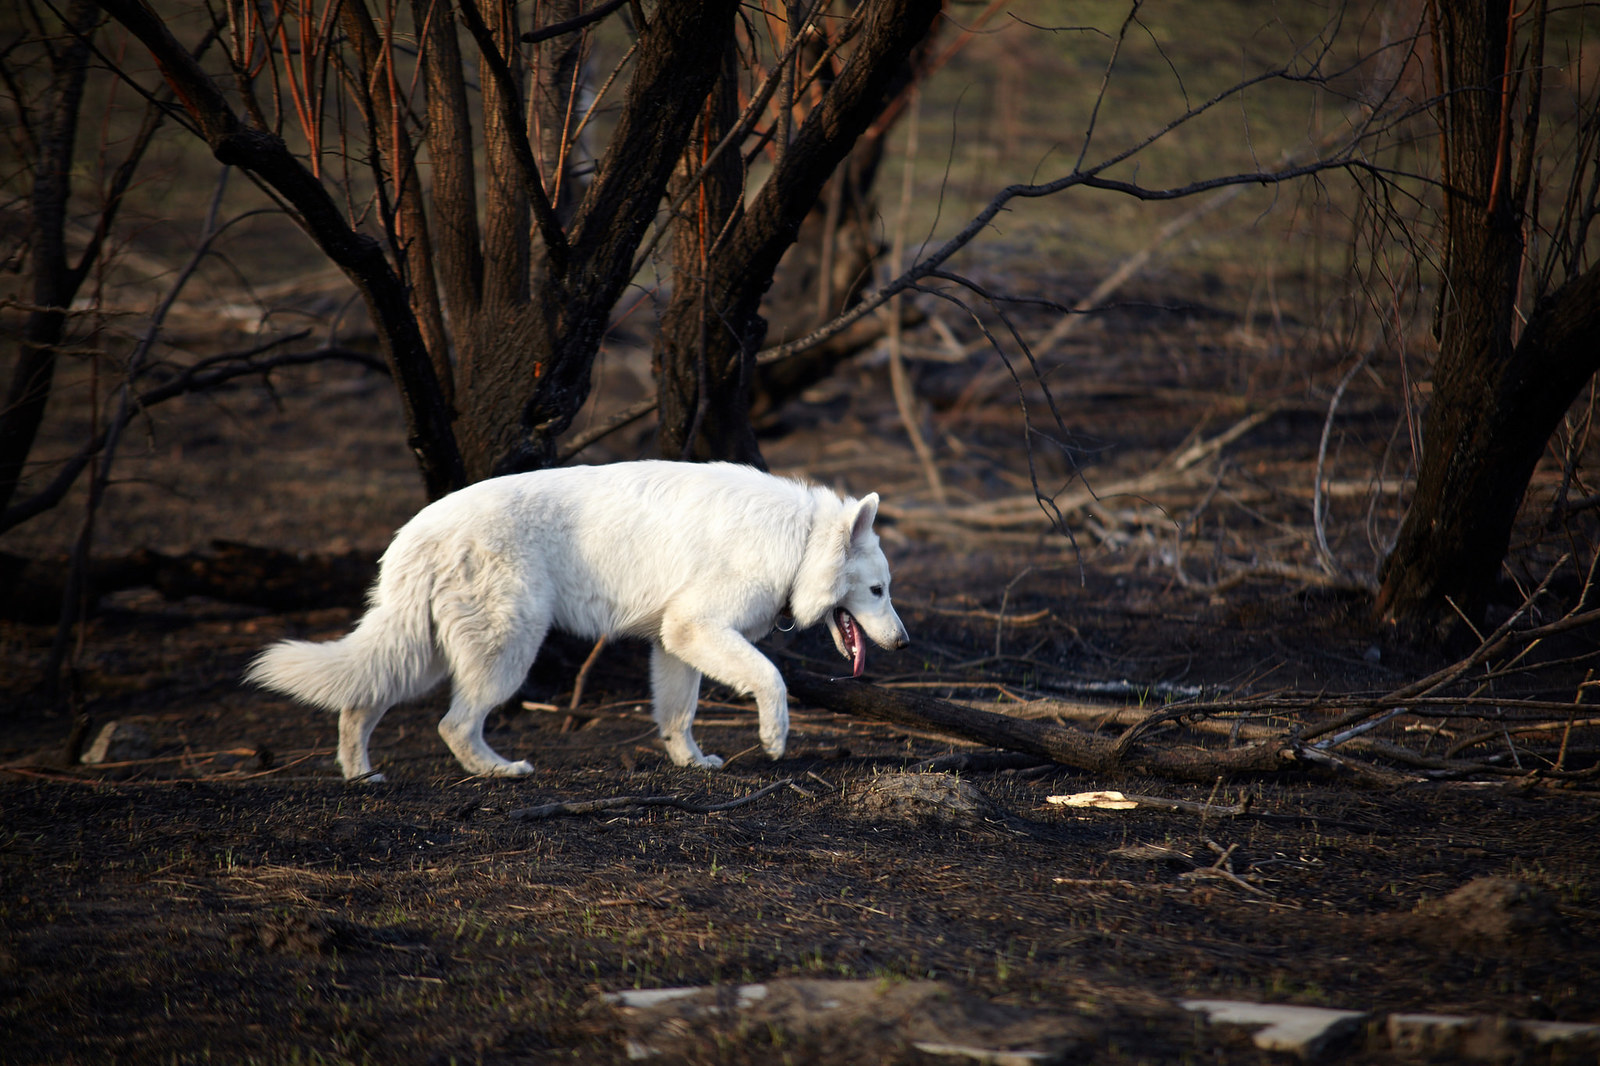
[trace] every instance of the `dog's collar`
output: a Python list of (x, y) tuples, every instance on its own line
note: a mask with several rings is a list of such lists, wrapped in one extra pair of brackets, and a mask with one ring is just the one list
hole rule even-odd
[(796, 619), (792, 608), (787, 601), (775, 617), (772, 626), (780, 632), (791, 632), (796, 626)]

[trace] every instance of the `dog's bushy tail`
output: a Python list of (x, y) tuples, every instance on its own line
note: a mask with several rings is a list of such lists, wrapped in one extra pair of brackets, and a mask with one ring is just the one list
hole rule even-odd
[(421, 595), (392, 595), (401, 590), (380, 587), (372, 607), (348, 636), (328, 643), (286, 639), (263, 650), (246, 670), (245, 681), (335, 711), (351, 708), (385, 708), (423, 694), (437, 678), (427, 590), (409, 590)]

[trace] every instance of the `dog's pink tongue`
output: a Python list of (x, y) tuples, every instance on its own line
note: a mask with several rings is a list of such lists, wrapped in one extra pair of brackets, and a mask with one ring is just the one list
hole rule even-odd
[(853, 639), (853, 676), (857, 677), (861, 676), (864, 670), (866, 651), (864, 635), (861, 631), (859, 624), (855, 624), (850, 628)]

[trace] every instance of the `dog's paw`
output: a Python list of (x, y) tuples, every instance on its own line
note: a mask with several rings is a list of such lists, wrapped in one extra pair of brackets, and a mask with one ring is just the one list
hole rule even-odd
[(671, 762), (678, 767), (694, 767), (707, 770), (720, 768), (725, 762), (720, 756), (704, 754), (690, 735), (686, 734), (663, 736), (663, 742)]
[(507, 762), (494, 768), (490, 772), (491, 776), (512, 777), (520, 777), (532, 774), (534, 769), (531, 763), (525, 760)]
[(772, 760), (779, 760), (784, 756), (786, 749), (786, 736), (781, 736), (771, 740), (763, 740), (763, 748)]
[(347, 784), (356, 785), (378, 784), (386, 781), (386, 777), (381, 773), (375, 771), (345, 779)]

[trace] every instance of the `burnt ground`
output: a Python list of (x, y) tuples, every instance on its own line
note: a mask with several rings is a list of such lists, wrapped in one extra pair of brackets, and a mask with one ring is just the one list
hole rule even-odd
[[(54, 627), (8, 620), (0, 635), (0, 1062), (624, 1062), (627, 1043), (605, 991), (809, 977), (942, 981), (960, 998), (1061, 1012), (1080, 1021), (1079, 1061), (1257, 1061), (1267, 1054), (1170, 1008), (1173, 996), (1600, 1021), (1600, 904), (1594, 726), (1517, 733), (1479, 707), (1390, 722), (1373, 734), (1417, 751), (1460, 741), (1481, 770), (1431, 773), (1371, 756), (1402, 780), (1382, 786), (1313, 769), (1201, 785), (1048, 766), (960, 770), (988, 805), (968, 814), (878, 808), (861, 801), (889, 776), (976, 746), (797, 706), (787, 757), (760, 758), (750, 706), (708, 688), (696, 734), (731, 762), (715, 775), (672, 768), (651, 736), (640, 648), (605, 648), (574, 714), (565, 712), (586, 647), (558, 641), (534, 670), (527, 701), (490, 719), (491, 744), (538, 767), (516, 782), (464, 778), (436, 737), (439, 700), (394, 709), (373, 741), (387, 784), (346, 786), (332, 767), (333, 717), (238, 686), (244, 663), (267, 640), (339, 635), (357, 615), (359, 597), (286, 613), (135, 588), (107, 597), (72, 647), (66, 704), (42, 693)], [(1330, 488), (1332, 549), (1350, 574), (1333, 581), (1317, 565), (1308, 515), (1312, 469), (1339, 360), (1310, 354), (1289, 370), (1237, 323), (1187, 320), (1116, 334), (1114, 321), (1073, 347), (1055, 395), (1100, 486), (1141, 474), (1256, 411), (1271, 413), (1182, 473), (1069, 514), (1080, 554), (1033, 518), (941, 520), (874, 367), (865, 363), (817, 389), (766, 432), (772, 465), (852, 489), (883, 491), (898, 605), (915, 641), (906, 651), (868, 655), (873, 681), (990, 706), (1083, 699), (1092, 682), (1129, 682), (1102, 702), (1108, 714), (1192, 697), (1389, 691), (1449, 660), (1445, 648), (1402, 644), (1368, 623), (1369, 529), (1393, 517), (1368, 494)], [(382, 377), (356, 368), (322, 367), (163, 410), (106, 503), (100, 550), (204, 548), (211, 538), (370, 555), (422, 500)], [(1005, 386), (974, 395), (971, 364), (922, 364), (919, 377), (955, 506), (979, 510), (1028, 490), (1018, 412)], [(942, 1061), (909, 1047), (729, 1019), (694, 1030), (680, 1057), (694, 1062)], [(1329, 486), (1371, 484), (1399, 415), (1378, 383), (1356, 384), (1342, 405)], [(142, 726), (150, 744), (134, 758), (92, 768), (57, 763), (77, 713)], [(554, 801), (643, 795), (717, 804), (787, 779), (795, 784), (721, 814), (652, 806), (526, 821), (512, 812)], [(1045, 798), (1101, 788), (1220, 805), (1251, 799), (1244, 814), (1063, 809)], [(1581, 635), (1543, 670), (1497, 678), (1485, 692), (1570, 701), (1588, 666)], [(1438, 900), (1491, 875), (1529, 886), (1517, 907), (1440, 911)], [(82, 515), (69, 506), (0, 544), (21, 554), (59, 552)], [(773, 647), (785, 668), (835, 669), (826, 637), (814, 632)], [(1224, 734), (1156, 733), (1150, 743), (1227, 744)], [(638, 436), (613, 438), (595, 460), (649, 451)], [(1387, 1062), (1397, 1054), (1375, 1033), (1351, 1059)], [(621, 359), (605, 369), (616, 403), (631, 398)], [(1129, 847), (1153, 843), (1189, 857), (1157, 862)], [(1193, 874), (1226, 853), (1234, 879)], [(1246, 726), (1284, 729), (1287, 719), (1263, 709)], [(1045, 478), (1066, 479), (1058, 460), (1041, 456)]]

